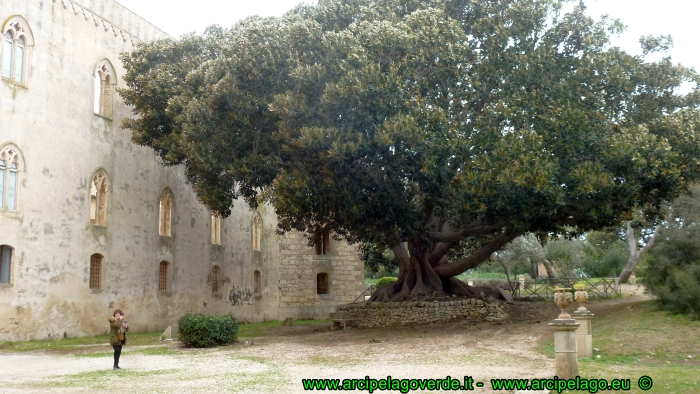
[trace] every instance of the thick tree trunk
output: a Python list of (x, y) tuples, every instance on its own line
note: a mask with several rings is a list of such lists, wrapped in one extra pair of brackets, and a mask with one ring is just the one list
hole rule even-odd
[(453, 277), (447, 278), (440, 278), (429, 262), (427, 252), (412, 248), (410, 256), (407, 251), (403, 244), (391, 248), (399, 261), (399, 277), (395, 284), (382, 286), (370, 297), (369, 302), (378, 301), (382, 302), (391, 301), (399, 301), (438, 297), (452, 294), (471, 297), (477, 297), (478, 293), (472, 289), (468, 285)]
[(436, 256), (436, 251), (443, 253), (440, 243), (431, 250), (421, 246), (419, 242), (409, 245), (410, 252), (403, 243), (393, 246), (392, 250), (399, 263), (399, 277), (395, 284), (382, 286), (370, 297), (369, 302), (380, 301), (378, 302), (413, 300), (440, 297), (448, 295), (454, 295), (470, 297), (481, 297), (481, 293), (454, 277), (460, 273), (477, 266), (484, 261), (495, 251), (514, 238), (514, 234), (500, 236), (467, 258), (448, 264), (445, 255)]
[(543, 259), (543, 264), (547, 273), (549, 280), (550, 285), (554, 285), (556, 278), (556, 276), (554, 272), (552, 264), (546, 259)]
[(619, 279), (619, 283), (626, 283), (643, 255), (652, 247), (657, 237), (660, 230), (660, 225), (657, 225), (653, 234), (648, 243), (641, 249), (637, 251), (636, 239), (630, 222), (628, 220), (627, 225), (627, 236), (630, 249), (630, 255), (627, 263), (620, 274)]

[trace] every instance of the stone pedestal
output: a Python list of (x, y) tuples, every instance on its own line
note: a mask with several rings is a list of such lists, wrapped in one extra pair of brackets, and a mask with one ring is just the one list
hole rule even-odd
[(581, 325), (572, 319), (556, 319), (548, 325), (554, 330), (555, 350), (555, 364), (556, 376), (560, 379), (574, 379), (578, 375), (578, 363), (576, 339), (576, 330)]
[(573, 317), (580, 325), (576, 330), (576, 335), (577, 351), (578, 357), (592, 357), (592, 338), (591, 321), (594, 316), (595, 315), (587, 311), (585, 312), (578, 312), (574, 312)]

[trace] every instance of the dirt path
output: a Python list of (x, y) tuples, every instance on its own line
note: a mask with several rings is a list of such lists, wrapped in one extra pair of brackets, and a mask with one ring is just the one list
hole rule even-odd
[[(144, 347), (126, 347), (122, 357), (122, 371), (112, 371), (111, 348), (101, 346), (95, 358), (76, 354), (58, 355), (42, 351), (0, 355), (0, 385), (3, 393), (107, 393), (118, 387), (120, 393), (217, 393), (304, 393), (301, 378), (364, 379), (366, 375), (372, 378), (444, 378), (449, 375), (460, 380), (466, 375), (485, 383), (492, 378), (520, 378), (551, 377), (554, 366), (553, 360), (536, 351), (540, 341), (552, 334), (546, 323), (557, 313), (556, 305), (539, 302), (523, 302), (511, 307), (512, 323), (501, 325), (486, 323), (467, 325), (457, 323), (386, 329), (353, 329), (342, 331), (328, 331), (325, 326), (297, 327), (275, 331), (274, 335), (244, 340), (232, 346), (220, 349), (190, 350), (173, 347), (173, 351), (158, 355), (144, 355)], [(644, 295), (637, 295), (629, 298), (590, 303), (597, 313), (610, 313), (627, 303), (639, 301)], [(472, 392), (492, 392), (483, 388)]]

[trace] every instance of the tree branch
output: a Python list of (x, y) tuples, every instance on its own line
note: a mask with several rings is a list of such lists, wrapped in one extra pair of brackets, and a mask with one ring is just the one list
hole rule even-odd
[(468, 237), (469, 236), (490, 233), (503, 227), (504, 223), (498, 223), (491, 225), (484, 224), (480, 219), (471, 223), (467, 227), (454, 232), (429, 232), (428, 235), (432, 240), (440, 242), (458, 242)]
[(449, 251), (453, 247), (459, 243), (459, 241), (455, 241), (451, 242), (442, 242), (437, 245), (428, 258), (428, 260), (431, 266), (435, 267), (441, 260)]
[(437, 266), (441, 259), (454, 247), (461, 241), (469, 236), (488, 233), (500, 229), (503, 225), (503, 223), (498, 223), (494, 225), (484, 225), (480, 220), (473, 222), (467, 228), (459, 231), (450, 233), (434, 232), (429, 233), (429, 236), (433, 239), (440, 242), (432, 252), (428, 258), (429, 263), (434, 267)]
[(626, 234), (628, 239), (630, 255), (638, 253), (637, 252), (637, 247), (635, 235), (631, 225), (631, 221), (627, 221), (627, 229)]
[(436, 267), (435, 272), (442, 278), (447, 278), (455, 276), (469, 269), (477, 267), (482, 262), (489, 258), (491, 254), (500, 249), (509, 242), (518, 237), (522, 233), (502, 233), (490, 242), (469, 256), (452, 263)]

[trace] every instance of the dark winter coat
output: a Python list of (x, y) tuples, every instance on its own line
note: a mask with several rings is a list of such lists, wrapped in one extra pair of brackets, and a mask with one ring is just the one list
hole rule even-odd
[[(110, 326), (109, 341), (111, 345), (121, 345), (119, 338), (119, 331), (121, 327), (122, 321), (117, 320), (115, 317), (109, 317), (108, 319)], [(125, 330), (128, 331), (128, 326)]]

